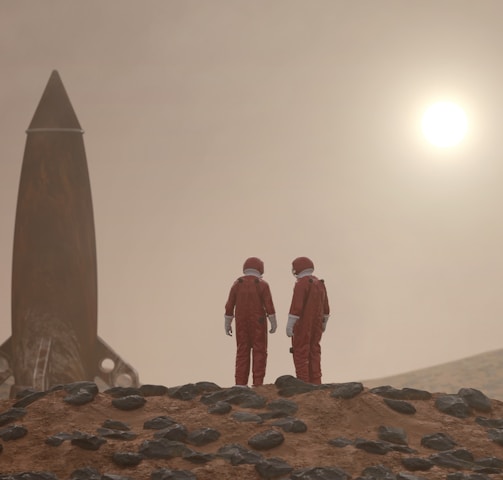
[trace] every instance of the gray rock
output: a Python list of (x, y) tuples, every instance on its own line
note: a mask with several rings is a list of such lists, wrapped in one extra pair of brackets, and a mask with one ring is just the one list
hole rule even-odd
[(500, 459), (496, 457), (486, 457), (478, 459), (477, 459), (473, 462), (478, 466), (495, 468), (499, 469), (503, 469), (503, 460)]
[(417, 457), (405, 457), (401, 459), (401, 463), (407, 470), (412, 471), (427, 471), (431, 469), (434, 465), (432, 461), (428, 459)]
[(391, 451), (389, 444), (380, 441), (376, 441), (363, 439), (356, 439), (354, 443), (354, 447), (365, 451), (368, 453), (383, 455)]
[(186, 401), (195, 399), (196, 397), (200, 395), (200, 390), (198, 386), (192, 383), (191, 383), (180, 386), (174, 387), (169, 388), (167, 393), (169, 397)]
[(58, 446), (62, 444), (65, 440), (71, 440), (74, 436), (71, 434), (63, 432), (59, 433), (46, 438), (45, 443), (51, 446)]
[(468, 474), (464, 474), (460, 472), (456, 472), (454, 473), (450, 473), (446, 476), (446, 480), (493, 480), (488, 476), (483, 474), (473, 473)]
[(20, 407), (15, 407), (11, 408), (7, 411), (0, 414), (0, 426), (2, 426), (23, 417), (27, 412), (28, 411), (24, 408)]
[(119, 398), (128, 396), (133, 395), (137, 395), (141, 396), (141, 392), (139, 388), (133, 387), (112, 387), (104, 391), (104, 393), (113, 397), (114, 398)]
[(499, 418), (497, 419), (482, 417), (476, 417), (475, 421), (480, 425), (486, 428), (503, 428), (503, 419)]
[(386, 405), (393, 410), (403, 414), (416, 414), (416, 408), (411, 404), (405, 401), (401, 400), (397, 400), (388, 398), (384, 398), (383, 400)]
[(29, 432), (24, 426), (18, 425), (13, 425), (11, 426), (0, 430), (0, 438), (5, 441), (15, 440), (23, 437)]
[(430, 455), (429, 459), (436, 465), (441, 467), (450, 468), (458, 470), (469, 470), (473, 467), (473, 463), (464, 460), (459, 458), (451, 452), (447, 451), (436, 454)]
[(168, 416), (158, 416), (144, 422), (143, 428), (146, 429), (160, 430), (170, 426), (170, 425), (177, 424), (175, 420)]
[(487, 433), (490, 440), (491, 440), (499, 445), (503, 445), (503, 429), (489, 429)]
[(458, 391), (458, 395), (468, 404), (468, 406), (476, 410), (484, 412), (490, 412), (492, 407), (491, 406), (491, 402), (489, 398), (479, 390), (472, 388), (463, 388)]
[(290, 416), (295, 414), (298, 409), (298, 405), (293, 401), (281, 398), (282, 399), (277, 399), (272, 401), (267, 404), (266, 408), (272, 412), (276, 416)]
[(471, 415), (471, 409), (464, 399), (458, 395), (442, 395), (437, 398), (434, 405), (440, 411), (449, 415), (459, 418), (466, 418)]
[(327, 442), (331, 445), (339, 448), (343, 448), (349, 445), (353, 445), (353, 441), (345, 438), (337, 437), (339, 438), (332, 439)]
[(268, 450), (274, 448), (278, 446), (284, 442), (284, 437), (282, 433), (277, 430), (273, 429), (269, 429), (258, 433), (249, 438), (248, 443), (251, 447), (257, 450)]
[(337, 383), (330, 396), (335, 398), (350, 399), (356, 396), (361, 393), (364, 389), (362, 383), (358, 382), (349, 382), (345, 383), (338, 384)]
[(428, 448), (440, 451), (445, 451), (450, 450), (458, 444), (448, 435), (443, 433), (435, 433), (429, 435), (423, 436), (421, 440), (421, 445)]
[(388, 468), (382, 465), (376, 465), (365, 468), (362, 472), (362, 476), (364, 479), (381, 480), (395, 480), (396, 478), (394, 473)]
[(108, 419), (103, 422), (102, 427), (105, 428), (109, 429), (125, 431), (129, 431), (130, 430), (130, 426), (124, 422)]
[(119, 466), (124, 467), (130, 467), (138, 465), (144, 458), (142, 454), (133, 452), (114, 452), (112, 456), (113, 462)]
[(286, 417), (275, 421), (271, 425), (275, 426), (279, 426), (281, 428), (286, 432), (297, 433), (303, 433), (307, 431), (307, 425), (301, 420), (296, 418), (290, 417)]
[(239, 422), (261, 423), (263, 422), (263, 419), (258, 415), (252, 413), (244, 412), (235, 412), (232, 416), (233, 419)]
[(289, 480), (349, 480), (352, 478), (348, 473), (341, 469), (336, 467), (312, 467), (314, 468), (309, 468), (297, 470), (292, 473)]
[(201, 381), (196, 383), (196, 385), (201, 393), (213, 392), (218, 391), (223, 389), (217, 384), (213, 382), (205, 381)]
[(293, 395), (305, 393), (316, 390), (321, 388), (321, 386), (308, 383), (302, 381), (290, 375), (285, 375), (277, 378), (275, 384), (278, 389), (278, 393), (280, 396), (287, 397), (293, 396)]
[(98, 386), (95, 382), (87, 381), (80, 381), (74, 382), (69, 384), (63, 385), (63, 389), (71, 395), (75, 395), (82, 391), (86, 391), (90, 393), (94, 398), (99, 392)]
[(234, 387), (227, 389), (223, 389), (213, 392), (205, 394), (201, 396), (201, 402), (207, 405), (213, 405), (220, 401), (224, 401), (230, 404), (238, 405), (244, 408), (262, 408), (266, 405), (266, 401), (265, 397), (259, 395), (252, 389), (241, 387)]
[(142, 407), (145, 405), (146, 401), (144, 397), (140, 395), (129, 395), (124, 397), (114, 398), (112, 401), (112, 405), (117, 408), (121, 410), (129, 411), (137, 409)]
[(215, 457), (215, 455), (207, 453), (192, 451), (190, 451), (190, 452), (182, 456), (183, 459), (195, 464), (203, 464), (212, 461)]
[(153, 480), (198, 480), (195, 474), (189, 471), (185, 470), (171, 470), (166, 468), (162, 468), (152, 472), (150, 479)]
[(407, 388), (397, 389), (391, 386), (379, 386), (381, 387), (376, 387), (369, 390), (371, 393), (379, 395), (385, 398), (400, 400), (428, 400), (432, 398), (431, 393), (426, 391), (412, 388)]
[(106, 428), (101, 427), (97, 429), (98, 436), (109, 438), (121, 440), (131, 440), (136, 438), (138, 436), (134, 432), (128, 431), (118, 430)]
[(211, 428), (203, 428), (192, 431), (188, 436), (186, 440), (190, 443), (194, 445), (199, 446), (205, 445), (215, 441), (221, 436), (220, 432), (215, 429)]
[(170, 440), (183, 442), (187, 439), (188, 433), (187, 428), (183, 425), (176, 423), (174, 423), (165, 428), (159, 430), (154, 434), (154, 438), (164, 438)]
[(269, 479), (285, 476), (286, 475), (293, 471), (293, 467), (283, 460), (279, 458), (274, 457), (270, 457), (261, 461), (254, 466), (256, 470), (262, 478)]
[(407, 435), (404, 429), (399, 427), (383, 426), (378, 427), (378, 438), (383, 441), (401, 445), (407, 445)]
[(163, 458), (167, 459), (177, 457), (181, 457), (191, 452), (191, 451), (187, 446), (180, 442), (161, 438), (162, 439), (146, 440), (139, 446), (139, 453), (149, 458)]
[(133, 477), (120, 475), (116, 474), (108, 473), (104, 473), (101, 478), (101, 480), (135, 480)]
[(19, 400), (13, 404), (13, 407), (18, 408), (22, 408), (26, 407), (41, 398), (45, 397), (49, 392), (47, 391), (35, 391), (24, 396)]
[(396, 480), (428, 480), (427, 478), (422, 476), (418, 476), (402, 472), (399, 472), (396, 476)]
[(256, 464), (263, 460), (263, 457), (260, 453), (249, 450), (239, 444), (228, 444), (221, 447), (217, 452), (217, 456), (218, 456), (227, 460), (233, 465), (248, 464)]
[(105, 439), (101, 437), (80, 432), (75, 432), (72, 436), (71, 440), (71, 444), (79, 447), (86, 450), (98, 450), (102, 445), (106, 443)]
[(220, 415), (229, 413), (232, 409), (232, 408), (231, 404), (225, 401), (217, 401), (214, 405), (210, 405), (208, 408), (208, 413), (213, 414), (220, 414)]
[(36, 472), (23, 472), (14, 474), (10, 474), (4, 475), (0, 474), (0, 480), (59, 480), (52, 472), (40, 471)]
[(69, 480), (101, 480), (101, 475), (98, 470), (91, 467), (85, 467), (76, 470), (72, 472)]
[(158, 396), (163, 396), (167, 395), (168, 391), (168, 389), (166, 386), (160, 385), (144, 384), (146, 385), (141, 385), (139, 389), (139, 394), (145, 397)]

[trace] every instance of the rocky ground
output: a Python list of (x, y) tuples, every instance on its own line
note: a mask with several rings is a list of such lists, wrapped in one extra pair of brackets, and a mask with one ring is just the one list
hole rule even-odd
[(479, 390), (465, 388), (454, 394), (433, 393), (409, 388), (380, 387), (369, 389), (357, 382), (316, 386), (302, 383), (290, 376), (282, 376), (273, 384), (251, 389), (223, 388), (209, 382), (172, 387), (144, 385), (138, 389), (113, 389), (100, 393), (94, 383), (84, 382), (56, 387), (48, 392), (35, 392), (16, 399), (0, 401), (0, 480), (118, 480), (122, 479), (155, 480), (253, 480), (267, 478), (306, 480), (386, 479), (407, 480), (425, 479), (480, 480), (503, 478), (503, 402), (489, 399)]

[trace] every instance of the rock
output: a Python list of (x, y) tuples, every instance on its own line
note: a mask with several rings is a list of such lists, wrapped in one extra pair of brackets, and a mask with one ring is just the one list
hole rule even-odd
[(383, 426), (378, 427), (378, 436), (380, 440), (396, 444), (403, 445), (407, 445), (407, 435), (404, 429), (397, 427)]
[(131, 411), (142, 407), (145, 405), (146, 401), (144, 397), (139, 395), (130, 395), (122, 397), (112, 399), (112, 405), (117, 408), (121, 410)]
[(165, 458), (167, 459), (177, 457), (181, 457), (191, 452), (191, 451), (187, 446), (180, 442), (161, 438), (162, 439), (150, 440), (146, 440), (139, 446), (139, 453), (149, 458)]
[(266, 399), (258, 394), (252, 389), (240, 387), (234, 387), (227, 389), (223, 389), (203, 395), (201, 397), (201, 402), (207, 405), (213, 405), (220, 401), (224, 401), (230, 404), (238, 405), (244, 408), (263, 408), (266, 404)]
[(471, 409), (468, 405), (463, 398), (458, 395), (442, 395), (437, 398), (434, 405), (440, 411), (449, 415), (459, 418), (465, 418), (471, 415)]
[(405, 457), (401, 459), (401, 463), (407, 470), (412, 471), (427, 471), (431, 469), (434, 465), (432, 461), (428, 459), (424, 458), (416, 457)]
[(269, 402), (265, 407), (272, 412), (274, 416), (287, 416), (294, 415), (298, 409), (298, 405), (293, 401), (285, 399), (279, 399)]
[(254, 435), (248, 440), (248, 444), (253, 448), (259, 450), (268, 450), (278, 446), (284, 442), (284, 437), (282, 433), (277, 430), (273, 429), (269, 429), (258, 433)]
[(84, 389), (77, 392), (78, 393), (73, 393), (65, 397), (63, 401), (69, 404), (78, 406), (83, 405), (89, 403), (93, 401), (96, 396), (89, 391)]
[(137, 395), (141, 396), (141, 392), (139, 388), (133, 387), (112, 387), (104, 391), (104, 393), (113, 397), (114, 398), (119, 398), (128, 396), (133, 395)]
[(167, 395), (168, 391), (168, 389), (166, 386), (160, 385), (144, 384), (146, 385), (141, 385), (139, 389), (139, 394), (145, 397), (158, 396), (163, 396)]
[(217, 384), (213, 382), (205, 381), (201, 381), (196, 383), (196, 385), (198, 388), (200, 393), (201, 393), (213, 392), (218, 391), (223, 389)]
[(483, 457), (485, 458), (481, 458), (474, 461), (475, 464), (482, 467), (488, 467), (492, 468), (503, 469), (503, 460), (495, 457)]
[(192, 463), (199, 464), (203, 464), (212, 461), (215, 457), (215, 455), (207, 453), (192, 451), (188, 452), (190, 453), (185, 454), (182, 458)]
[(371, 393), (379, 395), (385, 398), (400, 400), (430, 400), (432, 397), (431, 393), (424, 390), (422, 390), (411, 388), (396, 389), (396, 388), (389, 386), (381, 386), (370, 389)]
[(416, 410), (414, 406), (406, 401), (387, 398), (384, 398), (383, 400), (385, 404), (393, 410), (403, 414), (415, 414)]
[(99, 436), (104, 437), (121, 440), (131, 440), (136, 438), (138, 436), (134, 432), (128, 431), (118, 430), (106, 428), (97, 428), (97, 432)]
[(484, 412), (491, 412), (491, 402), (489, 398), (480, 391), (476, 389), (472, 388), (463, 388), (458, 391), (458, 395), (468, 404), (468, 406), (476, 410)]
[(489, 429), (487, 433), (489, 438), (494, 442), (498, 444), (503, 446), (503, 429)]
[(130, 430), (130, 427), (126, 423), (119, 421), (107, 419), (103, 423), (101, 427), (115, 430), (128, 431)]
[(164, 438), (170, 440), (183, 442), (187, 439), (188, 431), (186, 427), (178, 423), (174, 423), (165, 428), (159, 430), (154, 434), (154, 438)]
[(396, 480), (428, 480), (427, 478), (422, 476), (418, 476), (402, 472), (399, 472), (396, 476)]
[(341, 437), (333, 439), (332, 439), (328, 441), (329, 444), (339, 448), (343, 448), (349, 445), (353, 445), (353, 441), (345, 438), (339, 438)]
[(256, 470), (262, 478), (269, 479), (285, 476), (293, 471), (293, 467), (283, 460), (279, 458), (274, 457), (270, 457), (261, 461), (254, 466)]
[(220, 448), (217, 452), (217, 456), (218, 456), (227, 460), (233, 465), (248, 464), (256, 464), (263, 460), (263, 456), (257, 452), (252, 451), (248, 450), (244, 447), (239, 444), (227, 444)]
[(98, 386), (95, 382), (87, 381), (80, 381), (74, 382), (69, 384), (63, 385), (63, 389), (71, 395), (74, 395), (82, 391), (86, 391), (93, 395), (94, 398), (99, 392)]
[(218, 431), (212, 428), (200, 428), (202, 429), (195, 430), (190, 433), (187, 438), (187, 441), (192, 444), (197, 446), (201, 446), (216, 441), (222, 435)]
[(124, 467), (130, 467), (138, 465), (144, 458), (142, 454), (133, 452), (115, 452), (112, 456), (113, 462), (119, 466)]
[(297, 433), (302, 433), (307, 431), (307, 426), (302, 420), (295, 418), (291, 417), (287, 417), (276, 421), (270, 424), (274, 426), (278, 426), (286, 432)]
[(232, 416), (233, 419), (239, 422), (241, 422), (262, 423), (263, 419), (258, 415), (252, 413), (244, 412), (235, 412)]
[(120, 475), (116, 474), (108, 473), (104, 473), (101, 478), (101, 480), (135, 480), (133, 477)]
[(10, 474), (4, 475), (0, 474), (0, 480), (59, 480), (52, 472), (40, 471), (36, 472), (23, 472), (14, 474)]
[(486, 428), (503, 428), (503, 419), (499, 418), (476, 417), (475, 421), (480, 425)]
[(23, 417), (27, 412), (28, 411), (24, 408), (20, 407), (15, 407), (11, 408), (7, 411), (0, 414), (0, 426), (2, 426)]
[(149, 429), (160, 430), (170, 426), (170, 425), (177, 424), (175, 420), (168, 416), (161, 416), (155, 417), (150, 420), (146, 421), (143, 426), (144, 429)]
[(217, 401), (214, 405), (210, 405), (208, 408), (208, 413), (213, 414), (225, 414), (229, 413), (232, 409), (232, 408), (231, 404), (225, 401)]
[(0, 430), (0, 438), (5, 441), (15, 440), (23, 437), (29, 432), (24, 426), (18, 425), (13, 425), (9, 427)]
[(36, 392), (29, 393), (13, 404), (13, 407), (18, 408), (22, 408), (26, 407), (31, 404), (37, 400), (46, 396), (49, 392), (47, 391), (34, 391)]
[(185, 470), (172, 470), (165, 468), (160, 469), (152, 472), (150, 480), (197, 480), (196, 475), (189, 471)]
[(71, 444), (79, 447), (86, 450), (98, 450), (102, 445), (106, 443), (105, 439), (101, 437), (79, 432), (75, 432), (72, 436), (71, 440)]
[(421, 445), (428, 448), (440, 451), (445, 451), (451, 449), (458, 444), (448, 435), (443, 433), (435, 433), (421, 437)]
[(351, 476), (341, 469), (336, 467), (315, 467), (313, 468), (309, 468), (297, 470), (292, 473), (289, 480), (350, 480)]
[(436, 465), (441, 467), (450, 468), (458, 470), (469, 470), (473, 467), (473, 463), (464, 460), (458, 457), (452, 453), (448, 451), (436, 454), (430, 455), (429, 459)]
[(292, 396), (298, 394), (306, 393), (321, 388), (321, 386), (308, 383), (302, 381), (290, 375), (284, 375), (276, 378), (275, 384), (278, 389), (278, 395), (286, 397)]
[(396, 478), (394, 473), (388, 468), (382, 465), (377, 465), (375, 466), (368, 467), (363, 470), (361, 475), (364, 479), (387, 480), (395, 480)]
[(51, 446), (58, 446), (62, 444), (65, 440), (70, 440), (75, 437), (74, 436), (74, 435), (68, 433), (62, 432), (59, 433), (46, 438), (45, 443)]
[(350, 399), (356, 396), (361, 393), (364, 389), (362, 383), (358, 382), (349, 382), (345, 383), (338, 384), (337, 383), (330, 396), (335, 398)]
[(101, 480), (101, 475), (98, 470), (91, 467), (85, 467), (76, 470), (72, 472), (69, 480)]
[(195, 399), (200, 393), (199, 387), (192, 383), (187, 384), (175, 387), (169, 388), (167, 393), (169, 397), (187, 401)]
[(360, 439), (356, 439), (354, 443), (354, 447), (365, 451), (368, 453), (383, 455), (391, 451), (390, 447), (387, 443), (383, 442), (370, 440)]

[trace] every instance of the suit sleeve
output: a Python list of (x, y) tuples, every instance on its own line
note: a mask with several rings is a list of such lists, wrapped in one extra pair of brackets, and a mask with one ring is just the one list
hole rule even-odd
[(264, 305), (265, 310), (268, 316), (269, 315), (275, 315), (275, 310), (270, 289), (270, 288), (267, 282), (263, 281), (262, 282), (262, 294)]
[(294, 288), (291, 305), (290, 307), (289, 314), (290, 315), (300, 318), (302, 315), (305, 301), (305, 297), (307, 294), (308, 283), (306, 282), (297, 281), (294, 286)]
[(231, 288), (229, 294), (228, 299), (225, 305), (225, 316), (228, 317), (234, 317), (234, 311), (236, 303), (237, 283), (236, 281)]
[(322, 282), (323, 287), (325, 295), (324, 294), (324, 299), (323, 312), (325, 317), (329, 316), (330, 312), (329, 302), (327, 292), (326, 287), (324, 282)]

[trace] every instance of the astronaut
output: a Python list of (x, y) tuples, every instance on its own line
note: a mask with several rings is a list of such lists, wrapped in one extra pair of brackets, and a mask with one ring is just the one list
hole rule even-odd
[(235, 374), (235, 385), (247, 386), (251, 366), (253, 378), (253, 386), (263, 385), (267, 360), (267, 318), (270, 323), (269, 333), (275, 333), (277, 325), (275, 310), (269, 285), (262, 277), (264, 270), (264, 263), (258, 257), (250, 257), (243, 263), (243, 276), (239, 277), (232, 285), (225, 307), (225, 333), (232, 337), (232, 321), (235, 317), (237, 351), (236, 351)]
[(295, 284), (287, 322), (286, 333), (288, 337), (292, 337), (292, 347), (293, 359), (297, 378), (306, 382), (314, 384), (321, 384), (321, 348), (320, 343), (322, 335), (326, 328), (330, 312), (328, 298), (324, 282), (313, 275), (314, 265), (308, 257), (299, 257), (292, 261), (292, 272), (297, 279)]

